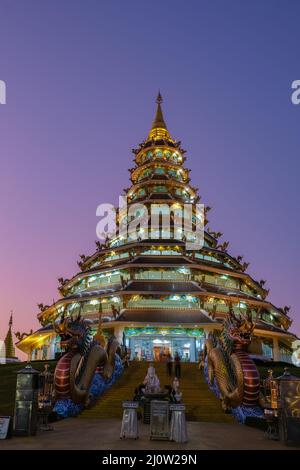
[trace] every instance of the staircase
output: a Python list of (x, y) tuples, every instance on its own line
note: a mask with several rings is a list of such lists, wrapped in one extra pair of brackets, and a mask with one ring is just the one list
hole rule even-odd
[[(183, 401), (186, 406), (186, 412), (187, 420), (192, 421), (221, 422), (234, 423), (235, 421), (231, 415), (226, 414), (222, 411), (219, 399), (210, 391), (205, 381), (202, 371), (199, 371), (195, 363), (183, 363), (181, 366), (181, 372), (180, 387), (183, 394)], [(143, 382), (149, 363), (141, 362), (132, 362), (129, 368), (125, 370), (123, 376), (107, 391), (101, 396), (94, 406), (83, 411), (79, 416), (82, 419), (91, 418), (101, 419), (122, 418), (122, 401), (133, 398), (134, 389)], [(166, 370), (166, 364), (162, 363), (156, 363), (154, 364), (162, 389), (171, 382)]]

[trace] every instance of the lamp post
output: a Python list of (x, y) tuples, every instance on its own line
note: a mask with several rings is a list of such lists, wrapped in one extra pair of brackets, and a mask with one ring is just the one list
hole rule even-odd
[(16, 397), (15, 401), (14, 424), (14, 435), (23, 436), (35, 435), (37, 430), (37, 420), (38, 400), (39, 378), (39, 372), (32, 368), (31, 364), (28, 363), (25, 368), (17, 372)]
[(278, 409), (279, 405), (278, 400), (278, 384), (277, 380), (273, 376), (273, 370), (269, 368), (267, 378), (263, 381), (264, 395), (265, 399), (264, 408), (264, 413), (267, 424), (267, 435), (269, 439), (275, 440), (279, 440), (278, 427)]
[(287, 445), (300, 445), (300, 378), (292, 375), (286, 367), (283, 375), (277, 378), (279, 393), (279, 401), (280, 405), (279, 410), (279, 436), (281, 441), (282, 441)]

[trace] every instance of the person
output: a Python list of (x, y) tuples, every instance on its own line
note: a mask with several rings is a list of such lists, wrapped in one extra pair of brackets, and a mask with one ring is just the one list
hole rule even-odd
[(164, 353), (163, 348), (161, 348), (159, 354), (159, 361), (162, 362), (163, 361)]
[(175, 377), (172, 384), (172, 391), (173, 401), (176, 403), (180, 403), (182, 399), (182, 393), (180, 390), (180, 385), (179, 381), (177, 377)]
[(172, 375), (172, 357), (170, 353), (171, 352), (168, 352), (166, 357), (166, 361), (167, 373), (171, 378)]
[(180, 357), (178, 353), (178, 351), (176, 351), (175, 358), (175, 376), (178, 378), (182, 377), (181, 376), (181, 370)]
[(204, 353), (201, 351), (199, 351), (198, 356), (198, 369), (201, 370), (204, 368)]

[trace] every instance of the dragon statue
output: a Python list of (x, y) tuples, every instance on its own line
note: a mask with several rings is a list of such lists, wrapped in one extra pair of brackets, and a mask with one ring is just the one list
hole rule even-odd
[(260, 380), (259, 373), (254, 363), (247, 353), (247, 347), (250, 343), (254, 326), (250, 311), (240, 317), (236, 316), (231, 308), (229, 314), (224, 323), (220, 336), (211, 336), (206, 340), (204, 352), (208, 378), (210, 385), (216, 384), (222, 402), (222, 406), (225, 412), (240, 406), (247, 407), (257, 407), (259, 403)]
[(61, 346), (66, 352), (57, 363), (54, 376), (55, 400), (61, 400), (70, 399), (76, 404), (87, 404), (89, 399), (89, 390), (94, 376), (97, 369), (102, 368), (102, 374), (105, 379), (109, 380), (114, 372), (115, 364), (115, 357), (119, 347), (117, 340), (113, 337), (109, 340), (107, 350), (93, 336), (91, 330), (91, 320), (81, 318), (80, 315), (75, 318), (62, 316), (60, 320), (56, 321), (54, 325), (55, 331), (60, 335), (61, 341)]

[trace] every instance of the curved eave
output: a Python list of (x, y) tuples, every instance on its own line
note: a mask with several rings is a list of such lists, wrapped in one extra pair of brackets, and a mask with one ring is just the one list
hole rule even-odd
[[(88, 258), (83, 265), (83, 270), (87, 269), (89, 265), (96, 261), (97, 258), (106, 254), (112, 251), (118, 252), (119, 251), (123, 251), (129, 249), (133, 247), (140, 247), (160, 245), (179, 246), (184, 247), (185, 243), (181, 240), (172, 239), (166, 240), (157, 239), (153, 239), (150, 241), (146, 240), (136, 241), (129, 242), (125, 244), (113, 247), (108, 247), (100, 251), (96, 251), (90, 256)], [(205, 232), (204, 236), (206, 240), (209, 240), (212, 244), (216, 244), (217, 240), (213, 237), (207, 232)], [(203, 247), (209, 249), (215, 249), (212, 247)]]
[(38, 330), (32, 334), (28, 336), (16, 343), (16, 347), (26, 354), (30, 353), (32, 346), (38, 344), (36, 343), (40, 343), (43, 344), (45, 340), (51, 337), (56, 335), (54, 331), (52, 326), (48, 326)]
[[(167, 185), (171, 187), (179, 187), (185, 189), (189, 193), (190, 197), (196, 197), (196, 190), (188, 183), (183, 182), (175, 180), (170, 178), (165, 179), (161, 179), (158, 178), (148, 179), (132, 185), (129, 189), (128, 194), (129, 199), (127, 203), (140, 201), (141, 198), (143, 203), (145, 203), (147, 199), (143, 196), (140, 198), (132, 199), (130, 194), (141, 188), (151, 187), (153, 185)], [(175, 195), (170, 194), (177, 202), (182, 200), (180, 195), (177, 200)], [(161, 194), (160, 192), (156, 194)]]
[[(179, 142), (170, 138), (168, 139), (162, 139), (164, 140), (158, 139), (153, 141), (149, 140), (144, 141), (140, 146), (135, 153), (135, 164), (140, 165), (141, 160), (142, 156), (145, 151), (151, 151), (155, 152), (159, 147), (164, 147), (164, 150), (168, 150), (168, 146), (171, 151), (176, 151), (182, 156), (184, 152), (179, 146)], [(145, 162), (147, 161), (148, 162), (152, 161), (153, 157), (149, 157)], [(183, 162), (184, 161), (184, 157), (182, 157)]]
[[(137, 167), (132, 171), (131, 175), (131, 179), (134, 185), (135, 183), (136, 185), (138, 176), (140, 173), (148, 168), (154, 168), (159, 167), (168, 168), (172, 168), (176, 170), (181, 170), (183, 174), (185, 174), (186, 179), (188, 179), (189, 175), (189, 170), (184, 168), (180, 163), (171, 162), (163, 160), (161, 162), (158, 158), (154, 160), (149, 162), (149, 161)], [(140, 184), (147, 180), (151, 181), (152, 179), (152, 175), (151, 175), (147, 177), (144, 177), (144, 179), (140, 180)], [(170, 181), (172, 180), (172, 176), (170, 176)], [(176, 178), (173, 180), (177, 182), (177, 179)]]

